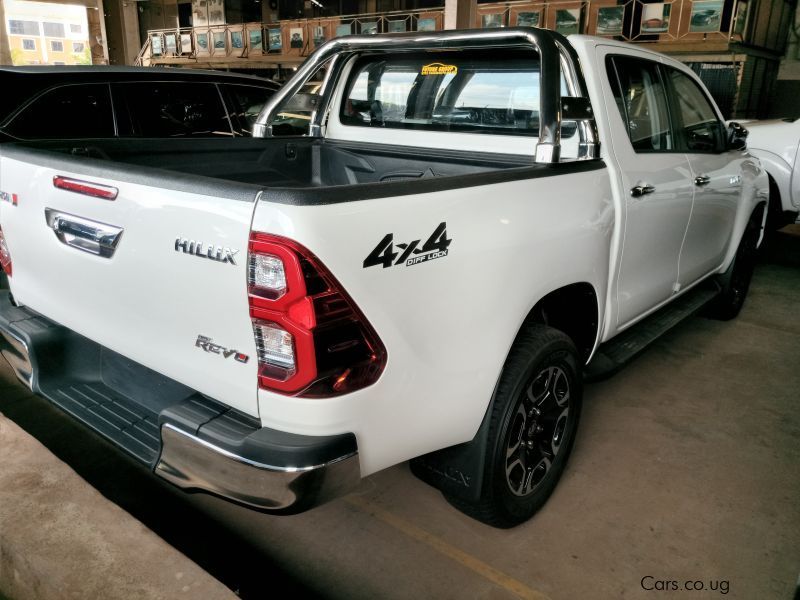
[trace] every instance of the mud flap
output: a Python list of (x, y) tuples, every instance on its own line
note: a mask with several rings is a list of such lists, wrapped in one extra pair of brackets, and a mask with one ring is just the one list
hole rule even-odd
[(479, 500), (483, 483), (488, 446), (488, 436), (491, 410), (494, 404), (494, 393), (477, 433), (471, 441), (446, 448), (412, 459), (410, 465), (412, 473), (421, 480), (438, 489), (447, 496), (456, 497), (469, 502), (475, 502)]

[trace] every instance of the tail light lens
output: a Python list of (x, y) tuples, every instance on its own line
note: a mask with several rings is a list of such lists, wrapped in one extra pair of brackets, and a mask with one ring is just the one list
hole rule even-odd
[(53, 185), (57, 188), (77, 193), (107, 200), (115, 200), (118, 195), (118, 190), (116, 187), (108, 186), (97, 183), (78, 180), (58, 175), (53, 177)]
[(10, 252), (9, 252), (2, 228), (0, 226), (0, 265), (8, 277), (12, 276), (12, 262)]
[(318, 258), (300, 244), (286, 238), (253, 231), (250, 238), (248, 264), (248, 295), (259, 363), (259, 384), (261, 388), (297, 396), (318, 398), (336, 396), (369, 386), (379, 378), (386, 364), (386, 351), (376, 333), (350, 297)]

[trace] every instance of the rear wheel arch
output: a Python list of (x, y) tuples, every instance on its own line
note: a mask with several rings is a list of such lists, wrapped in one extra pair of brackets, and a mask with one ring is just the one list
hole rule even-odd
[(780, 189), (776, 180), (769, 172), (767, 172), (769, 187), (769, 195), (767, 209), (767, 231), (781, 228), (784, 225), (783, 220), (783, 204)]
[(600, 317), (597, 293), (593, 285), (587, 282), (579, 282), (566, 285), (551, 291), (538, 300), (523, 321), (516, 336), (515, 341), (533, 324), (545, 325), (563, 332), (572, 340), (580, 356), (584, 361), (588, 359), (596, 343)]
[[(574, 367), (576, 391), (579, 395), (581, 365), (589, 356), (594, 347), (598, 331), (599, 307), (595, 287), (585, 281), (566, 285), (551, 291), (536, 302), (522, 321), (503, 363), (503, 368), (498, 374), (498, 383), (487, 403), (487, 409), (480, 427), (472, 440), (418, 457), (411, 461), (411, 469), (417, 477), (441, 490), (452, 503), (469, 514), (476, 514), (468, 507), (474, 507), (485, 499), (486, 486), (492, 484), (487, 481), (487, 460), (492, 460), (492, 436), (496, 428), (497, 412), (504, 400), (497, 398), (510, 361), (520, 362), (520, 353), (535, 352), (536, 342), (559, 336), (566, 339), (565, 343), (573, 348), (572, 353), (578, 361)], [(543, 502), (549, 494), (550, 489), (535, 502)], [(493, 521), (486, 516), (477, 516), (480, 520)]]
[(720, 294), (707, 309), (707, 313), (710, 317), (721, 320), (730, 320), (738, 315), (743, 305), (749, 289), (752, 276), (756, 263), (758, 245), (761, 238), (764, 221), (764, 213), (767, 208), (767, 203), (762, 201), (757, 204), (750, 215), (741, 236), (738, 241), (735, 255), (725, 272), (717, 276), (717, 281), (720, 286)]

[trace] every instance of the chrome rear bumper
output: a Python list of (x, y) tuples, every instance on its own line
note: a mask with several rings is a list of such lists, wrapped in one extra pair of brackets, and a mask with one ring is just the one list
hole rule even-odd
[(154, 473), (183, 489), (205, 491), (260, 510), (297, 512), (308, 509), (345, 494), (356, 486), (360, 479), (360, 469), (357, 451), (318, 465), (299, 465), (295, 467), (269, 465), (230, 452), (167, 423), (161, 427), (162, 451)]
[(186, 490), (204, 491), (262, 511), (301, 512), (341, 495), (355, 487), (361, 478), (356, 438), (350, 433), (327, 436), (304, 436), (262, 427), (258, 420), (205, 397), (191, 389), (123, 357), (26, 308), (14, 306), (6, 293), (0, 293), (0, 353), (20, 379), (32, 392), (47, 399), (152, 469), (158, 476)]

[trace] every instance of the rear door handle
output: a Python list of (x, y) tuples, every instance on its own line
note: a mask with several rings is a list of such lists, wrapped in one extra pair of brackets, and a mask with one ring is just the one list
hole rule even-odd
[(631, 196), (636, 198), (655, 192), (655, 187), (651, 185), (647, 184), (640, 184), (631, 188)]
[(55, 233), (57, 238), (66, 245), (104, 258), (112, 258), (123, 232), (122, 228), (62, 212), (46, 207), (45, 212), (47, 224)]
[(711, 180), (711, 178), (707, 175), (700, 175), (695, 177), (694, 181), (695, 185), (699, 186), (703, 186), (709, 184)]

